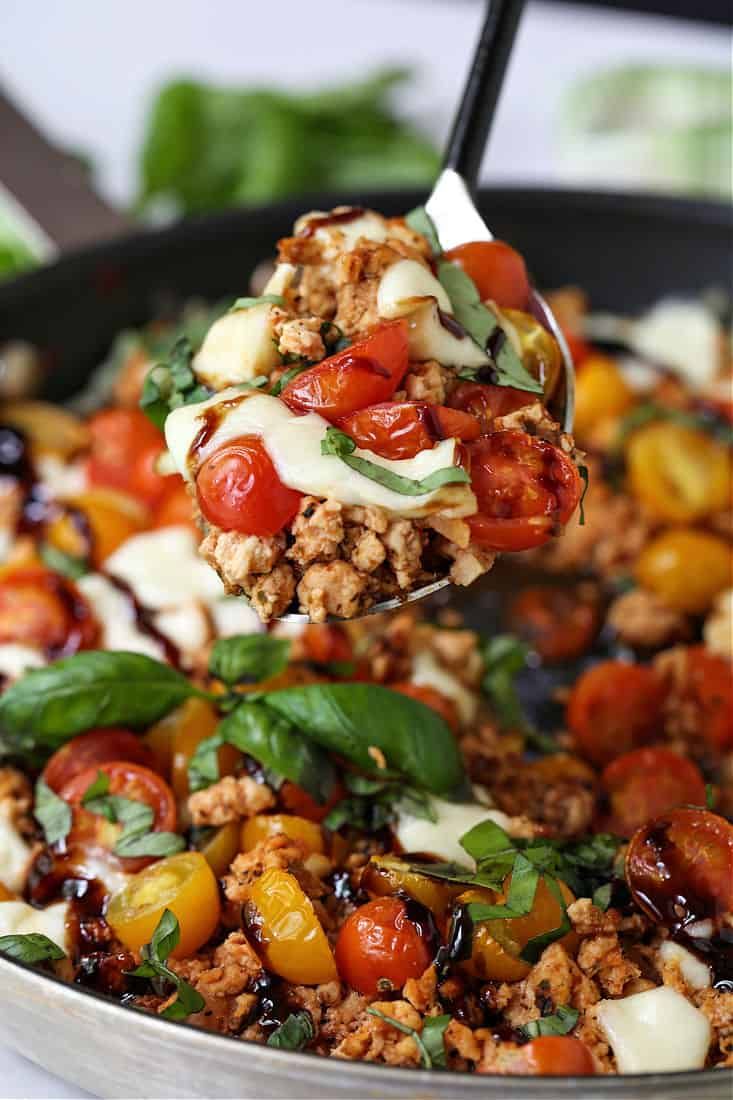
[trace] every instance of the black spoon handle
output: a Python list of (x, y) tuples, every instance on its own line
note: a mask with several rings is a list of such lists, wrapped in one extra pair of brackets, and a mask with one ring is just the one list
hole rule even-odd
[(475, 186), (498, 99), (524, 5), (524, 0), (488, 0), (486, 15), (467, 80), (445, 152), (443, 167), (457, 172), (471, 190)]

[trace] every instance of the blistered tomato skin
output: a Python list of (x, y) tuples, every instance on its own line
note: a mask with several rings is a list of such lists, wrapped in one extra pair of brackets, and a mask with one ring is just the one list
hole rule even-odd
[(524, 310), (529, 300), (530, 286), (524, 259), (517, 251), (503, 241), (488, 241), (470, 242), (456, 247), (445, 253), (445, 258), (463, 269), (473, 281), (483, 301), (493, 300), (501, 307)]
[(248, 934), (268, 969), (286, 980), (297, 984), (314, 985), (336, 980), (338, 975), (333, 955), (326, 936), (311, 902), (293, 875), (278, 869), (269, 869), (249, 887), (244, 913)]
[(282, 483), (261, 439), (250, 435), (227, 444), (205, 460), (196, 478), (196, 485), (201, 512), (208, 521), (226, 531), (238, 531), (266, 538), (277, 534), (296, 516), (302, 495)]
[(341, 978), (359, 992), (367, 996), (373, 996), (391, 989), (398, 990), (411, 978), (418, 978), (428, 966), (434, 953), (427, 930), (420, 927), (410, 919), (408, 907), (403, 900), (392, 897), (379, 897), (358, 908), (346, 921), (340, 930), (335, 949), (336, 961)]
[(588, 669), (576, 682), (571, 691), (566, 708), (566, 721), (579, 753), (598, 766), (603, 766), (622, 754), (652, 741), (661, 731), (665, 686), (661, 679), (651, 667), (617, 661), (604, 661)]
[(690, 760), (663, 746), (652, 746), (627, 753), (619, 757), (607, 766), (601, 776), (601, 784), (609, 799), (611, 815), (610, 830), (627, 837), (652, 818), (685, 804), (705, 805), (705, 781), (697, 766)]
[(455, 438), (465, 441), (477, 440), (481, 432), (479, 420), (470, 413), (451, 408), (419, 402), (385, 403), (367, 408), (338, 420), (338, 427), (353, 439), (357, 446), (391, 460), (412, 458), (423, 450), (430, 449), (441, 439)]

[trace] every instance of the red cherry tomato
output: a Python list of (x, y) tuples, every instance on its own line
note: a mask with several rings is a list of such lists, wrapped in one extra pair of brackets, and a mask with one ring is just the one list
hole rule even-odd
[(391, 988), (398, 990), (411, 978), (418, 978), (430, 963), (433, 954), (429, 935), (409, 918), (406, 903), (395, 897), (379, 897), (361, 906), (346, 920), (339, 933), (335, 948), (336, 963), (341, 979), (364, 995), (374, 996)]
[(81, 649), (93, 648), (98, 639), (99, 627), (87, 602), (73, 583), (53, 572), (40, 566), (27, 566), (9, 569), (0, 579), (0, 643), (12, 643), (42, 648), (52, 659), (70, 655)]
[(421, 451), (432, 448), (437, 441), (448, 438), (455, 438), (465, 441), (476, 440), (481, 433), (481, 426), (478, 419), (470, 413), (422, 402), (418, 403), (384, 403), (361, 410), (339, 420), (337, 426), (353, 439), (358, 445), (388, 459), (403, 459), (412, 458)]
[(509, 622), (511, 629), (530, 645), (547, 663), (560, 663), (578, 658), (590, 648), (600, 625), (600, 617), (598, 603), (564, 587), (552, 585), (536, 585), (525, 588), (512, 600), (509, 611)]
[(686, 677), (682, 693), (684, 703), (694, 706), (699, 715), (698, 727), (709, 745), (718, 752), (733, 748), (733, 665), (723, 657), (712, 653), (703, 646), (691, 646), (686, 651)]
[(386, 685), (392, 690), (414, 699), (430, 707), (438, 713), (452, 730), (456, 731), (460, 725), (458, 712), (455, 702), (437, 689), (427, 685), (419, 685), (409, 682), (399, 682)]
[(478, 514), (468, 518), (473, 541), (484, 548), (501, 551), (519, 551), (542, 545), (569, 520), (580, 499), (582, 487), (578, 471), (569, 458), (553, 445), (517, 430), (499, 432), (467, 445), (470, 457), (471, 481), (478, 503)]
[(587, 670), (574, 685), (567, 704), (566, 720), (580, 753), (596, 765), (603, 766), (622, 754), (651, 741), (660, 730), (665, 689), (658, 675), (649, 667), (617, 661), (604, 661)]
[(156, 469), (156, 463), (165, 449), (161, 443), (157, 442), (142, 448), (133, 463), (130, 472), (128, 487), (130, 494), (154, 507), (163, 499), (169, 487), (169, 478), (158, 473)]
[(493, 430), (493, 422), (496, 418), (505, 416), (536, 401), (537, 395), (511, 387), (493, 385), (474, 382), (462, 382), (453, 390), (448, 399), (448, 403), (451, 408), (469, 413), (478, 419), (482, 434), (487, 434)]
[(733, 826), (723, 818), (709, 811), (692, 808), (677, 808), (647, 823), (634, 834), (627, 850), (625, 871), (627, 882), (636, 903), (655, 921), (674, 929), (699, 920), (714, 919), (733, 907)]
[(201, 511), (209, 522), (225, 530), (234, 530), (258, 536), (271, 536), (280, 532), (297, 513), (302, 494), (289, 488), (282, 483), (261, 439), (256, 436), (244, 436), (227, 444), (206, 459), (197, 475), (196, 484)]
[(318, 664), (326, 664), (336, 662), (347, 662), (353, 660), (353, 646), (345, 628), (337, 624), (312, 624), (305, 627), (301, 639), (307, 659)]
[(58, 792), (79, 773), (101, 764), (113, 761), (124, 761), (153, 768), (153, 754), (133, 732), (121, 728), (111, 727), (102, 729), (94, 729), (76, 736), (56, 751), (47, 763), (43, 772), (43, 778), (51, 789)]
[(524, 1066), (513, 1071), (540, 1076), (582, 1076), (595, 1074), (595, 1067), (591, 1053), (585, 1044), (580, 1040), (571, 1036), (547, 1035), (533, 1040), (522, 1048), (521, 1055)]
[(611, 814), (611, 830), (628, 837), (649, 820), (684, 804), (705, 805), (705, 782), (697, 766), (691, 761), (664, 747), (656, 746), (634, 750), (619, 757), (606, 767), (600, 780), (609, 798)]
[(466, 243), (446, 252), (445, 258), (461, 267), (475, 283), (482, 301), (493, 300), (501, 307), (525, 310), (530, 294), (530, 285), (524, 260), (520, 254), (505, 242), (496, 240)]
[(167, 478), (168, 488), (156, 508), (153, 521), (153, 528), (159, 528), (173, 526), (186, 526), (193, 530), (200, 540), (201, 533), (193, 518), (193, 503), (182, 478), (176, 476)]
[(326, 802), (322, 804), (315, 801), (311, 795), (300, 786), (290, 781), (285, 781), (279, 791), (279, 802), (287, 813), (320, 824), (335, 806), (346, 797), (346, 791), (340, 780), (336, 782), (333, 790)]
[(153, 459), (165, 448), (162, 434), (140, 410), (128, 408), (102, 410), (90, 419), (91, 446), (87, 469), (89, 484), (122, 490), (154, 502), (163, 492), (166, 480), (155, 473), (152, 468)]
[[(58, 794), (73, 807), (72, 829), (67, 840), (68, 848), (113, 850), (121, 832), (121, 826), (87, 810), (82, 804), (83, 796), (101, 771), (109, 777), (109, 794), (144, 803), (152, 808), (154, 815), (152, 830), (158, 832), (175, 832), (177, 818), (175, 797), (169, 785), (158, 775), (148, 768), (124, 761), (113, 761), (92, 766), (77, 774), (64, 785)], [(120, 864), (126, 872), (134, 873), (153, 861), (152, 857), (120, 857)]]
[(369, 336), (296, 376), (282, 391), (281, 398), (295, 412), (317, 412), (328, 420), (335, 421), (360, 409), (389, 400), (398, 388), (408, 366), (407, 321), (400, 319), (381, 326)]

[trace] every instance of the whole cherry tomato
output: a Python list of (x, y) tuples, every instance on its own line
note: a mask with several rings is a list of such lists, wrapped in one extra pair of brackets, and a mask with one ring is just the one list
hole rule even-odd
[(470, 242), (456, 247), (445, 254), (445, 258), (461, 267), (475, 283), (482, 301), (493, 300), (500, 306), (520, 310), (525, 309), (530, 295), (530, 285), (524, 260), (518, 252), (503, 241), (488, 241)]
[(733, 904), (733, 826), (723, 818), (709, 811), (695, 808), (677, 808), (647, 823), (633, 835), (627, 851), (625, 869), (627, 882), (636, 904), (655, 921), (673, 929), (684, 928), (687, 924), (702, 920), (714, 919), (730, 909)]
[(675, 694), (679, 692), (682, 704), (695, 710), (697, 717), (696, 725), (707, 743), (718, 753), (733, 747), (733, 664), (722, 656), (711, 653), (703, 645), (686, 647), (685, 654), (684, 678), (676, 688)]
[(703, 805), (705, 801), (705, 782), (698, 768), (692, 761), (662, 746), (650, 746), (623, 754), (608, 765), (601, 776), (601, 783), (609, 798), (612, 831), (628, 836), (652, 818), (685, 804)]
[(573, 590), (554, 585), (538, 585), (525, 588), (512, 600), (509, 611), (509, 623), (512, 630), (524, 640), (548, 663), (560, 663), (578, 658), (589, 649), (600, 626), (600, 615), (597, 601), (583, 597)]
[(481, 434), (487, 434), (493, 430), (493, 421), (497, 418), (505, 416), (536, 401), (538, 395), (512, 387), (500, 386), (475, 382), (460, 382), (448, 397), (448, 404), (452, 409), (464, 411), (476, 417), (479, 422)]
[(566, 720), (580, 753), (596, 765), (603, 766), (622, 754), (651, 741), (660, 730), (665, 689), (664, 684), (654, 670), (646, 666), (615, 661), (604, 661), (587, 670), (573, 686), (567, 705)]
[(209, 522), (227, 531), (232, 530), (259, 536), (271, 536), (280, 532), (297, 513), (302, 495), (282, 483), (261, 439), (249, 434), (231, 442), (214, 452), (203, 464), (195, 481), (202, 512)]
[(341, 927), (335, 947), (336, 964), (342, 980), (364, 995), (373, 996), (390, 989), (399, 990), (411, 978), (418, 978), (428, 966), (434, 953), (431, 933), (410, 919), (406, 902), (394, 897), (378, 897), (355, 910)]
[(389, 459), (409, 459), (422, 451), (433, 447), (438, 440), (453, 438), (468, 441), (477, 439), (481, 433), (481, 425), (474, 415), (451, 408), (420, 402), (382, 403), (363, 409), (339, 420), (337, 425), (361, 447)]
[(151, 465), (165, 447), (162, 434), (138, 408), (116, 408), (101, 411), (90, 418), (91, 447), (87, 470), (88, 479), (91, 485), (118, 489), (155, 503), (165, 491), (166, 479), (155, 473)]
[(110, 761), (126, 761), (154, 769), (154, 759), (151, 751), (135, 733), (122, 728), (111, 727), (99, 729), (92, 729), (73, 738), (55, 752), (48, 761), (43, 772), (43, 779), (52, 790), (58, 792), (72, 779), (81, 772)]
[(571, 1036), (548, 1035), (538, 1037), (522, 1048), (519, 1065), (511, 1067), (513, 1072), (541, 1076), (569, 1076), (594, 1075), (596, 1071), (593, 1058), (587, 1046), (580, 1040)]
[[(645, 546), (638, 557), (635, 568), (636, 576), (643, 587), (657, 594), (666, 605), (678, 611), (701, 615), (706, 612), (718, 594), (731, 587), (733, 580), (733, 554), (729, 541), (708, 532), (689, 528), (666, 529)], [(689, 568), (692, 562), (696, 563), (694, 569)]]
[(478, 514), (467, 519), (474, 542), (483, 548), (501, 551), (520, 551), (541, 545), (567, 523), (578, 504), (582, 490), (581, 479), (573, 462), (554, 445), (516, 430), (498, 432), (467, 445), (470, 455), (471, 483), (478, 501)]
[(455, 702), (437, 689), (427, 685), (418, 685), (408, 681), (388, 684), (390, 689), (414, 699), (430, 707), (437, 712), (455, 733), (460, 724), (458, 712)]
[(32, 565), (8, 569), (0, 578), (0, 644), (11, 643), (41, 648), (52, 658), (59, 658), (94, 646), (98, 639), (99, 627), (87, 602), (72, 582), (41, 566)]
[(408, 354), (407, 321), (400, 319), (380, 326), (371, 335), (299, 374), (282, 389), (281, 398), (292, 410), (299, 412), (317, 412), (328, 420), (335, 421), (360, 409), (389, 400), (398, 388), (408, 366)]

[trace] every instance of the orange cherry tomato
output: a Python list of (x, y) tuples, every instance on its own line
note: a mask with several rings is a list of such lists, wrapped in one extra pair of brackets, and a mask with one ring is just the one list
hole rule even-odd
[(573, 686), (567, 705), (566, 720), (580, 753), (596, 765), (603, 766), (622, 754), (651, 741), (660, 730), (665, 689), (661, 680), (654, 670), (646, 666), (615, 661), (604, 661), (587, 670)]
[(346, 792), (341, 782), (337, 781), (331, 794), (325, 803), (321, 804), (316, 802), (310, 794), (301, 787), (290, 781), (286, 781), (281, 787), (278, 795), (280, 804), (289, 813), (316, 823), (320, 824), (334, 807), (346, 797)]
[(325, 853), (324, 837), (320, 826), (305, 818), (293, 815), (276, 813), (255, 815), (243, 822), (241, 829), (241, 846), (243, 851), (249, 851), (259, 843), (274, 835), (281, 833), (293, 840), (301, 842), (310, 853)]
[(673, 929), (678, 929), (696, 921), (715, 918), (733, 907), (733, 826), (723, 818), (709, 811), (695, 808), (677, 808), (647, 823), (634, 834), (627, 850), (625, 869), (627, 882), (636, 903), (655, 921)]
[(211, 455), (203, 464), (197, 476), (196, 483), (201, 510), (209, 522), (225, 530), (233, 530), (259, 536), (271, 536), (280, 532), (293, 518), (298, 510), (302, 494), (289, 488), (282, 483), (261, 439), (253, 434), (230, 442)]
[(521, 1049), (521, 1063), (512, 1072), (541, 1076), (577, 1076), (594, 1075), (596, 1071), (592, 1055), (586, 1045), (580, 1040), (571, 1036), (548, 1035), (537, 1037)]
[(563, 587), (551, 585), (539, 585), (526, 587), (510, 603), (509, 618), (511, 629), (524, 640), (548, 663), (560, 663), (578, 658), (589, 649), (600, 626), (600, 617), (597, 603), (581, 597), (576, 593)]
[(101, 764), (113, 761), (126, 761), (154, 769), (154, 757), (151, 751), (135, 733), (122, 728), (111, 727), (99, 729), (92, 729), (73, 738), (55, 752), (48, 761), (43, 772), (43, 779), (52, 790), (58, 792), (79, 773)]
[(411, 682), (399, 682), (386, 685), (392, 690), (414, 699), (430, 707), (437, 712), (454, 732), (459, 728), (460, 722), (458, 711), (455, 702), (437, 689), (427, 685), (418, 685)]
[[(214, 733), (219, 721), (219, 714), (209, 702), (195, 698), (191, 698), (157, 724), (166, 727), (171, 739), (171, 786), (179, 803), (185, 803), (189, 794), (188, 767), (199, 744)], [(220, 776), (232, 775), (241, 758), (241, 753), (232, 745), (223, 745), (217, 752)]]
[(628, 837), (649, 820), (684, 804), (705, 805), (705, 782), (698, 768), (692, 761), (662, 746), (654, 746), (635, 750), (618, 757), (606, 767), (601, 777), (601, 783), (609, 798), (611, 814), (611, 830)]
[[(140, 765), (123, 761), (112, 761), (90, 767), (72, 777), (61, 789), (59, 795), (73, 807), (72, 828), (67, 842), (69, 846), (107, 849), (112, 851), (122, 830), (122, 826), (86, 809), (83, 804), (83, 796), (101, 771), (109, 778), (109, 794), (144, 803), (152, 808), (154, 816), (151, 828), (157, 832), (175, 832), (177, 819), (175, 796), (166, 782), (153, 771)], [(132, 873), (148, 865), (154, 857), (119, 857), (121, 867)]]
[(380, 326), (369, 336), (296, 376), (282, 391), (281, 398), (295, 412), (317, 412), (328, 420), (335, 421), (360, 409), (389, 400), (398, 388), (408, 366), (408, 329), (406, 320), (400, 319)]
[(410, 459), (423, 450), (430, 449), (441, 439), (455, 438), (465, 441), (476, 440), (481, 433), (481, 426), (478, 419), (470, 413), (424, 402), (404, 402), (375, 405), (361, 410), (339, 420), (337, 425), (361, 447), (389, 459)]
[(240, 851), (240, 826), (238, 822), (230, 822), (218, 828), (202, 844), (200, 850), (216, 877), (220, 878), (228, 872), (231, 864), (236, 856)]
[(554, 445), (516, 430), (498, 432), (467, 445), (470, 454), (471, 482), (478, 501), (478, 514), (467, 518), (473, 541), (483, 548), (501, 551), (520, 551), (541, 545), (567, 523), (580, 500), (582, 489), (581, 480), (575, 465)]
[(497, 418), (505, 416), (536, 401), (538, 396), (529, 392), (511, 387), (473, 382), (460, 382), (448, 397), (448, 404), (452, 409), (465, 411), (479, 420), (481, 434), (487, 434), (493, 430), (493, 421)]
[(250, 886), (244, 908), (244, 915), (248, 934), (255, 943), (268, 969), (288, 981), (296, 984), (315, 985), (339, 979), (336, 965), (328, 940), (311, 902), (293, 875), (283, 870), (273, 868), (268, 870)]
[(410, 864), (392, 855), (372, 856), (361, 877), (360, 886), (371, 895), (380, 897), (406, 894), (431, 911), (442, 932), (446, 928), (453, 901), (464, 888), (460, 885), (436, 879), (410, 869)]
[(683, 705), (694, 706), (698, 716), (697, 726), (708, 744), (718, 753), (733, 748), (733, 664), (722, 656), (711, 653), (703, 645), (688, 647), (685, 652), (686, 664), (686, 677), (681, 692)]
[(167, 478), (168, 488), (155, 509), (153, 520), (153, 528), (159, 528), (173, 526), (185, 526), (193, 530), (197, 537), (201, 539), (201, 533), (193, 517), (193, 501), (182, 478), (176, 476)]
[(353, 658), (353, 647), (346, 629), (338, 624), (311, 624), (305, 627), (300, 639), (304, 649), (307, 660), (317, 664), (328, 664), (336, 662), (350, 662)]
[(136, 951), (149, 942), (166, 908), (173, 912), (179, 923), (180, 939), (171, 956), (180, 959), (192, 955), (209, 940), (219, 923), (220, 905), (218, 886), (215, 876), (203, 855), (199, 852), (187, 851), (162, 859), (138, 873), (110, 900), (106, 914), (106, 919), (116, 936), (129, 950)]
[(149, 516), (148, 509), (132, 496), (114, 489), (102, 488), (93, 488), (65, 502), (66, 510), (49, 524), (46, 531), (47, 541), (69, 555), (86, 559), (90, 558), (95, 566), (100, 566), (127, 539), (141, 532), (148, 526)]
[(410, 978), (417, 978), (425, 971), (433, 956), (431, 930), (420, 926), (410, 918), (405, 901), (392, 897), (378, 897), (355, 910), (347, 919), (339, 933), (335, 949), (336, 962), (341, 979), (364, 995), (372, 996), (385, 992), (385, 984), (398, 991)]
[(41, 566), (31, 565), (10, 569), (0, 577), (0, 644), (13, 643), (41, 648), (53, 659), (73, 654), (81, 649), (92, 648), (98, 640), (99, 626), (87, 602), (73, 583)]
[(133, 495), (145, 495), (145, 491), (151, 492), (153, 500), (157, 498), (165, 484), (165, 479), (154, 474), (151, 467), (151, 455), (156, 448), (156, 455), (164, 449), (163, 435), (139, 409), (129, 408), (116, 408), (101, 411), (90, 418), (91, 447), (87, 470), (89, 482), (93, 485), (128, 491)]
[(521, 310), (526, 308), (530, 293), (530, 285), (524, 260), (518, 252), (502, 240), (471, 242), (456, 247), (445, 254), (445, 258), (461, 267), (475, 283), (482, 301), (494, 300), (499, 306)]

